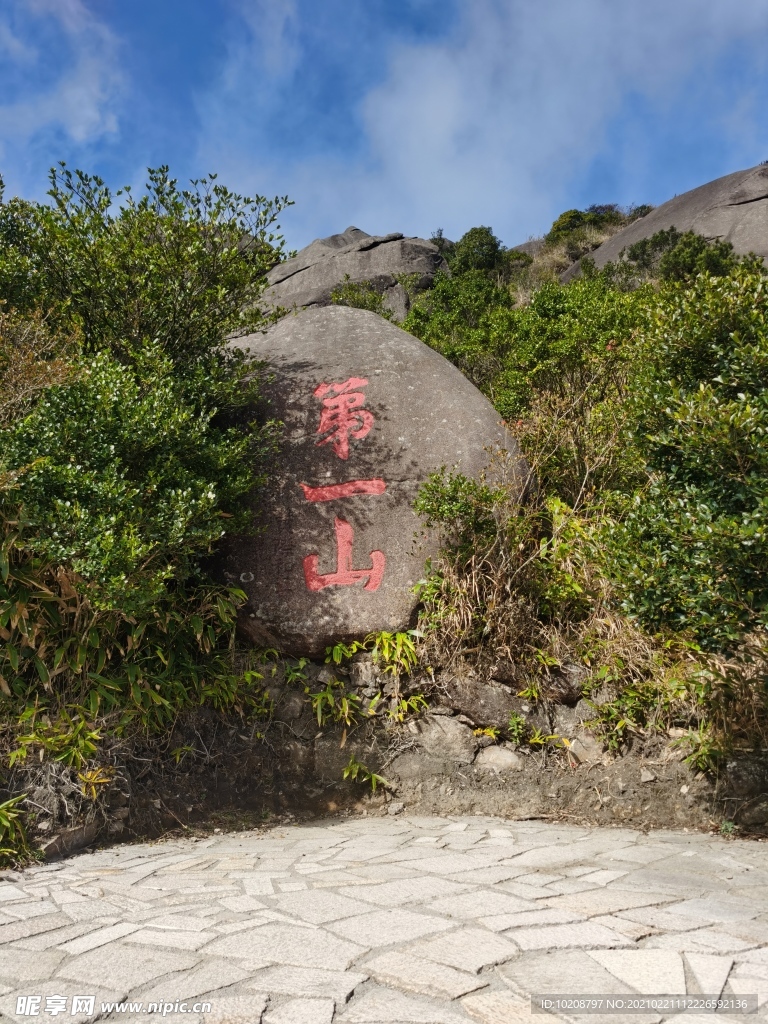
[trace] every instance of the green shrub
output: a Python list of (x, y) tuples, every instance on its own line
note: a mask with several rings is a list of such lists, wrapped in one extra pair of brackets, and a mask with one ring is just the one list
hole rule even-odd
[(346, 274), (341, 284), (334, 289), (331, 294), (331, 302), (335, 304), (368, 310), (389, 320), (393, 320), (393, 312), (384, 306), (384, 295), (375, 289), (370, 281), (354, 282), (350, 280), (350, 274)]
[[(639, 241), (622, 250), (617, 263), (607, 263), (600, 274), (609, 285), (626, 290), (650, 280), (663, 281), (692, 282), (699, 273), (708, 273), (714, 276), (725, 276), (741, 265), (759, 273), (761, 259), (752, 255), (737, 256), (730, 242), (707, 238), (690, 231), (682, 233), (672, 226)], [(598, 272), (586, 257), (581, 264), (586, 276), (595, 276)]]
[[(216, 421), (205, 360), (197, 363), (200, 385), (195, 402), (191, 373), (181, 382), (173, 371), (173, 363), (159, 346), (147, 347), (130, 366), (118, 363), (105, 351), (77, 363), (73, 381), (50, 388), (24, 418), (0, 432), (4, 469), (20, 473), (9, 501), (23, 504), (28, 536), (36, 536), (35, 549), (54, 564), (66, 565), (89, 583), (97, 584), (101, 602), (129, 613), (155, 600), (169, 580), (183, 581), (196, 573), (200, 557), (208, 554), (227, 526), (247, 530), (251, 521), (241, 499), (259, 482), (253, 471), (268, 448), (269, 433), (254, 426), (249, 432)], [(254, 392), (253, 386), (237, 388), (239, 366), (231, 370), (229, 409)], [(224, 399), (223, 379), (216, 389)]]
[(113, 194), (100, 179), (64, 169), (52, 173), (51, 203), (0, 202), (0, 366), (0, 713), (4, 719), (3, 746), (15, 744), (15, 761), (31, 750), (74, 766), (98, 757), (101, 744), (112, 736), (169, 729), (179, 713), (204, 703), (253, 715), (265, 712), (257, 675), (233, 660), (236, 613), (244, 594), (215, 584), (206, 574), (206, 559), (227, 530), (250, 530), (249, 495), (263, 480), (265, 457), (272, 449), (273, 425), (251, 422), (260, 384), (259, 370), (225, 347), (228, 337), (265, 325), (258, 304), (266, 270), (281, 258), (282, 240), (270, 231), (285, 201), (240, 197), (209, 178), (181, 191), (164, 168), (150, 172), (146, 193), (136, 200), (128, 189)]
[(596, 710), (596, 723), (613, 747), (672, 724), (689, 729), (686, 749), (693, 763), (708, 768), (736, 744), (761, 747), (765, 740), (768, 603), (768, 400), (768, 277), (755, 257), (736, 257), (730, 246), (671, 230), (624, 254), (621, 264), (569, 284), (545, 283), (525, 303), (515, 303), (480, 270), (466, 271), (419, 301), (405, 324), (451, 359), (481, 387), (511, 424), (537, 481), (522, 496), (443, 473), (424, 484), (415, 507), (426, 521), (442, 530), (444, 549), (420, 586), (425, 649), (433, 665), (457, 658), (513, 662), (525, 694), (546, 696), (549, 676), (565, 663), (582, 665), (588, 672), (585, 688), (610, 686), (616, 697)]
[(670, 285), (661, 293), (655, 316), (639, 340), (633, 400), (637, 442), (646, 461), (650, 487), (633, 496), (621, 525), (614, 530), (615, 576), (625, 597), (625, 607), (653, 628), (663, 624), (690, 631), (705, 646), (726, 647), (737, 644), (747, 629), (768, 625), (768, 409), (765, 384), (768, 377), (768, 279), (746, 267), (738, 267), (723, 277), (700, 274), (690, 286)]
[(21, 313), (44, 309), (49, 325), (81, 331), (85, 352), (107, 349), (120, 358), (130, 358), (146, 344), (158, 343), (176, 361), (186, 364), (217, 349), (225, 337), (257, 329), (264, 323), (258, 305), (266, 271), (281, 259), (283, 240), (271, 230), (287, 200), (243, 197), (226, 189), (212, 177), (191, 182), (190, 189), (180, 189), (165, 167), (149, 170), (145, 193), (136, 199), (128, 186), (114, 194), (101, 179), (62, 166), (51, 171), (50, 204), (37, 204), (15, 199), (3, 204), (0, 186), (0, 299)]
[(571, 233), (587, 226), (598, 228), (613, 227), (622, 227), (650, 213), (654, 207), (646, 204), (623, 209), (616, 204), (593, 204), (585, 210), (571, 209), (558, 216), (545, 237), (547, 242), (552, 243), (561, 242)]

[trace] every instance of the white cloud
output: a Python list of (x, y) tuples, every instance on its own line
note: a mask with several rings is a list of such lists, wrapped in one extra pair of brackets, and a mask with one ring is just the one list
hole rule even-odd
[[(764, 0), (739, 0), (738, 5), (708, 0), (462, 0), (462, 18), (450, 38), (415, 44), (393, 44), (385, 80), (359, 98), (366, 157), (355, 161), (313, 155), (305, 160), (269, 155), (269, 138), (255, 157), (243, 152), (236, 118), (227, 119), (223, 103), (209, 95), (207, 110), (217, 112), (217, 123), (204, 116), (201, 151), (213, 155), (224, 176), (252, 189), (288, 192), (299, 202), (287, 219), (299, 243), (354, 222), (369, 231), (401, 230), (422, 234), (441, 224), (450, 235), (478, 223), (491, 223), (507, 242), (515, 242), (546, 225), (561, 208), (569, 187), (607, 143), (606, 133), (629, 96), (636, 95), (662, 115), (680, 99), (680, 90), (697, 79), (711, 94), (718, 84), (706, 81), (715, 61), (735, 45), (748, 47), (756, 59), (768, 49), (768, 6)], [(753, 151), (754, 113), (744, 103), (723, 132), (723, 163), (738, 162)], [(264, 24), (261, 47), (271, 31), (295, 54), (295, 11), (290, 18)], [(247, 61), (240, 50), (237, 71), (231, 63), (226, 88), (248, 95)], [(726, 115), (713, 111), (713, 132)], [(258, 37), (260, 23), (256, 18), (250, 25)], [(629, 165), (617, 172), (638, 175)]]
[(8, 58), (17, 63), (25, 63), (35, 58), (35, 50), (18, 37), (7, 24), (0, 22), (0, 53), (4, 53)]
[(295, 0), (236, 0), (236, 7), (249, 32), (235, 49), (243, 58), (253, 60), (253, 55), (247, 51), (254, 46), (258, 52), (260, 65), (271, 75), (290, 73), (296, 65), (300, 52), (295, 36), (298, 15)]
[[(18, 21), (25, 23), (30, 39), (21, 39), (12, 33), (7, 23), (0, 22), (0, 45), (5, 42), (6, 52), (12, 61), (22, 65), (30, 87), (20, 92), (22, 98), (10, 103), (0, 102), (0, 134), (6, 145), (24, 143), (46, 130), (63, 132), (75, 143), (88, 142), (115, 131), (117, 126), (115, 107), (123, 83), (118, 63), (117, 40), (105, 25), (94, 16), (82, 0), (17, 0)], [(33, 46), (34, 31), (41, 21), (48, 21), (58, 37), (56, 51)], [(62, 70), (55, 79), (42, 88), (34, 88), (36, 71), (47, 72), (51, 61), (62, 61)]]

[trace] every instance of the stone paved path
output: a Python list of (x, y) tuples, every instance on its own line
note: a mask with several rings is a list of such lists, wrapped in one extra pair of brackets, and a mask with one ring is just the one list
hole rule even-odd
[[(768, 1001), (768, 845), (680, 833), (649, 833), (473, 818), (399, 817), (341, 819), (263, 831), (113, 848), (30, 869), (0, 883), (0, 1012), (9, 1020), (30, 1021), (18, 996), (40, 996), (38, 1020), (85, 1021), (89, 1013), (71, 1014), (74, 995), (94, 995), (96, 1016), (158, 1022), (145, 1012), (150, 1001), (210, 1001), (211, 1012), (168, 1013), (166, 1019), (187, 1024), (233, 1021), (242, 1024), (501, 1024), (531, 1019), (529, 993), (758, 993), (761, 1004)], [(663, 1016), (568, 1016), (585, 1024), (640, 1024), (662, 1020)], [(145, 1004), (125, 1013), (101, 1011), (101, 1003), (125, 999)], [(67, 1011), (55, 1016), (55, 996), (66, 999)], [(678, 1020), (696, 1024), (713, 1018), (689, 1015)]]

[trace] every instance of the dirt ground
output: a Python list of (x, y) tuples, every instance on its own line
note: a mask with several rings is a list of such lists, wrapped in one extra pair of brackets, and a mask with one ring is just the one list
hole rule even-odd
[[(753, 755), (727, 762), (716, 777), (687, 766), (677, 735), (635, 735), (618, 751), (611, 751), (583, 725), (588, 709), (581, 700), (574, 706), (531, 706), (494, 680), (453, 677), (432, 688), (428, 707), (417, 715), (393, 716), (397, 695), (385, 694), (377, 715), (359, 718), (354, 726), (319, 720), (306, 691), (318, 692), (331, 676), (327, 666), (310, 665), (304, 682), (288, 682), (279, 672), (268, 681), (274, 709), (271, 719), (248, 724), (205, 711), (178, 724), (162, 750), (137, 747), (113, 750), (114, 778), (94, 802), (83, 799), (76, 779), (63, 770), (39, 769), (26, 785), (34, 815), (32, 837), (49, 858), (92, 845), (242, 823), (248, 827), (287, 816), (304, 819), (334, 813), (448, 815), (494, 815), (512, 820), (537, 819), (649, 829), (664, 828), (762, 836), (768, 832), (768, 761)], [(499, 727), (513, 713), (555, 740), (545, 744), (512, 743)], [(383, 685), (364, 664), (345, 681), (360, 697), (361, 706)]]

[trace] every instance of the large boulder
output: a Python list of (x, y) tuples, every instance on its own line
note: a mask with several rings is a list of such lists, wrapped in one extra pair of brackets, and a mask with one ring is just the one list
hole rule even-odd
[(437, 246), (421, 238), (406, 238), (400, 233), (372, 236), (353, 226), (342, 233), (315, 240), (294, 257), (273, 268), (267, 278), (269, 286), (262, 297), (268, 307), (282, 306), (288, 309), (328, 305), (331, 301), (331, 293), (348, 276), (352, 283), (370, 282), (374, 289), (384, 296), (385, 304), (400, 320), (407, 314), (408, 293), (398, 279), (402, 275), (416, 275), (413, 281), (416, 291), (430, 287), (437, 270), (447, 271), (447, 266)]
[(277, 647), (288, 654), (319, 655), (333, 642), (363, 638), (370, 632), (405, 629), (413, 621), (417, 600), (412, 588), (424, 575), (425, 559), (437, 552), (437, 538), (425, 534), (411, 504), (430, 473), (444, 466), (478, 478), (497, 449), (506, 449), (508, 458), (496, 461), (494, 472), (507, 472), (518, 487), (526, 471), (516, 444), (490, 403), (452, 364), (411, 335), (372, 312), (331, 305), (288, 315), (268, 330), (233, 343), (267, 364), (273, 375), (264, 392), (268, 403), (263, 413), (284, 423), (283, 441), (275, 469), (256, 509), (264, 532), (228, 541), (221, 570), (249, 596), (241, 615), (242, 630), (254, 643)]
[[(615, 263), (623, 249), (662, 230), (675, 226), (680, 232), (691, 231), (711, 239), (725, 240), (732, 244), (736, 253), (742, 255), (753, 252), (761, 256), (768, 267), (768, 164), (762, 164), (747, 170), (742, 170), (720, 178), (671, 199), (617, 233), (590, 254), (599, 269), (610, 261)], [(562, 280), (569, 280), (580, 273), (576, 264), (563, 274)]]

